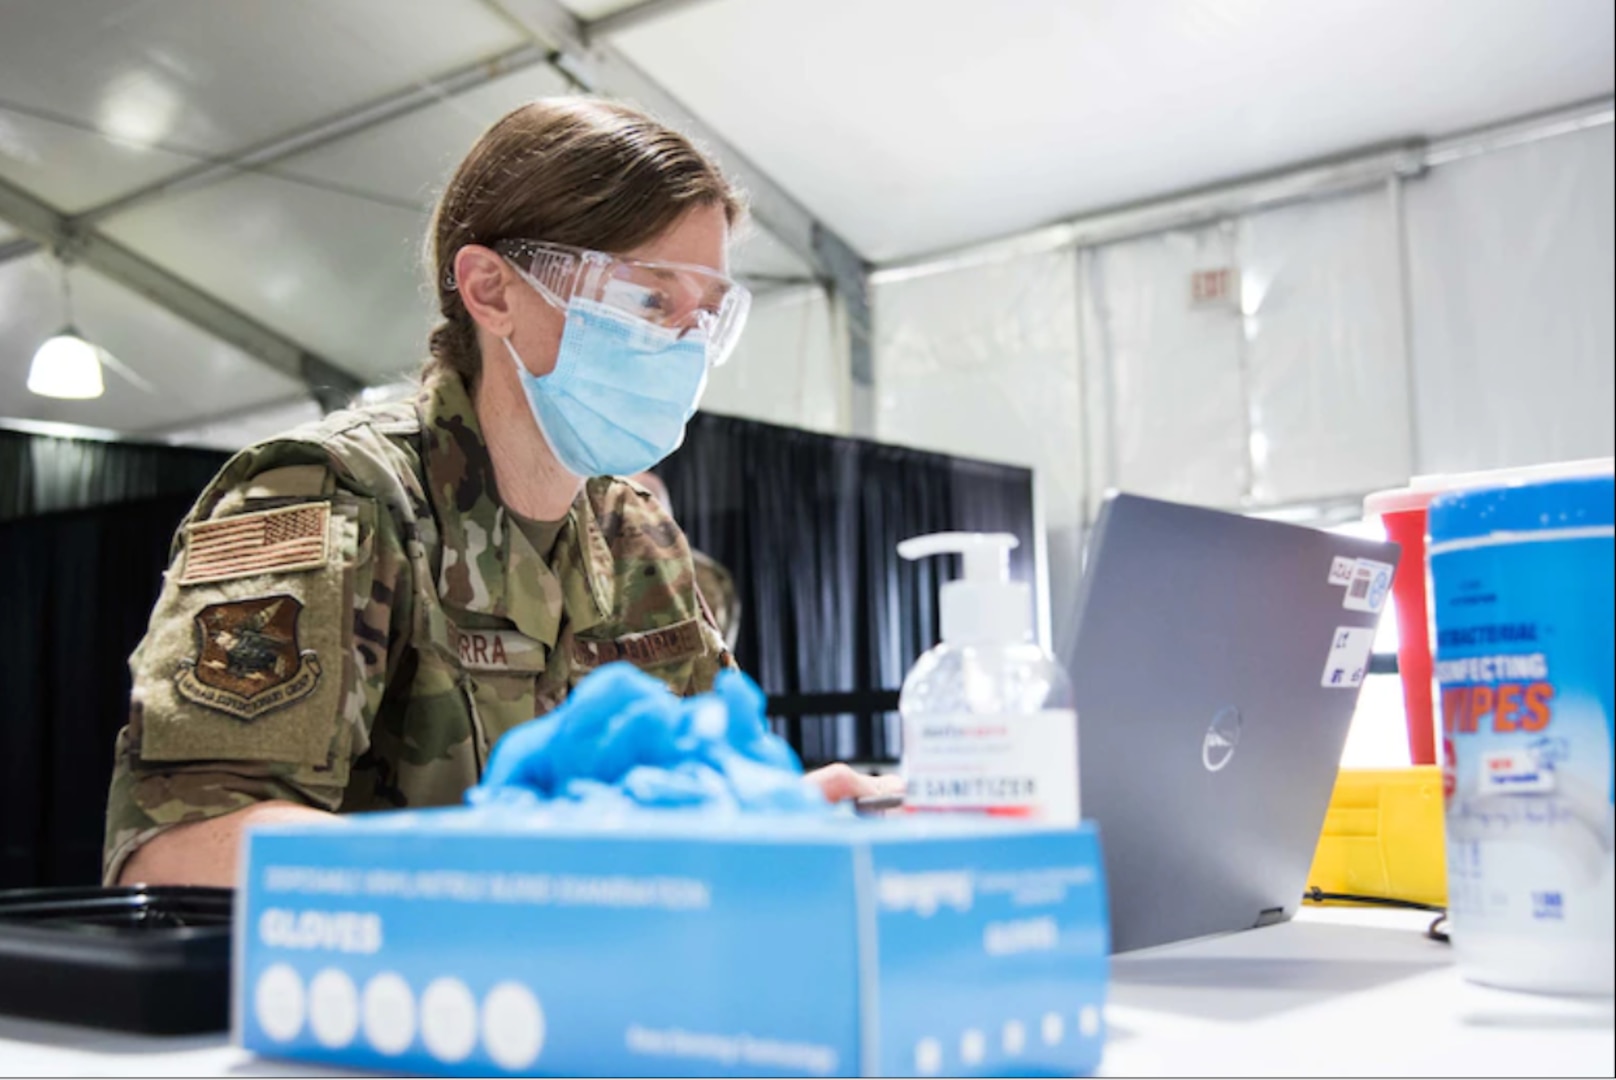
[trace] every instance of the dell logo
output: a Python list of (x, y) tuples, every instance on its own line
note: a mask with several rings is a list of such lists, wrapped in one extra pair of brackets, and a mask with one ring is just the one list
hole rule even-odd
[(1242, 717), (1238, 709), (1226, 706), (1215, 715), (1203, 741), (1202, 752), (1203, 765), (1210, 772), (1216, 772), (1224, 768), (1232, 759), (1241, 735)]

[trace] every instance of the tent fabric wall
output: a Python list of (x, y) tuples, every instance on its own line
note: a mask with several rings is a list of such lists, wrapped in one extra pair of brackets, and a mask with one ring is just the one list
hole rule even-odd
[(1613, 454), (1616, 441), (1613, 371), (1616, 366), (1616, 260), (1611, 241), (1616, 228), (1616, 145), (1611, 124), (1442, 164), (1408, 187), (1407, 210), (1419, 472), (1456, 472)]
[(1055, 252), (949, 273), (878, 282), (873, 291), (877, 388), (877, 437), (886, 442), (1035, 468), (1044, 511), (1054, 640), (1062, 644), (1065, 625), (1062, 597), (1071, 596), (1079, 578), (1085, 477), (1084, 406), (1079, 355), (1076, 264), (1071, 252)]
[[(1467, 470), (1611, 454), (1616, 437), (1613, 374), (1616, 369), (1616, 272), (1609, 238), (1616, 229), (1613, 127), (1608, 124), (1435, 165), (1422, 177), (1403, 180), (1404, 221), (1388, 185), (1282, 206), (1199, 227), (1129, 239), (1077, 252), (1080, 342), (1067, 336), (1075, 314), (1065, 295), (1067, 251), (880, 283), (875, 290), (881, 437), (976, 456), (1006, 458), (1040, 466), (1052, 531), (1088, 495), (1090, 513), (1106, 486), (1195, 503), (1246, 510), (1350, 499), (1421, 472)], [(1191, 275), (1227, 266), (1240, 284), (1231, 302), (1196, 302)], [(1009, 283), (1040, 280), (1043, 293)]]
[[(1424, 177), (1401, 181), (1405, 215), (1388, 185), (1265, 209), (1199, 227), (967, 267), (878, 278), (874, 294), (879, 437), (886, 441), (1034, 466), (1044, 500), (1055, 645), (1065, 647), (1072, 631), (1062, 601), (1078, 584), (1083, 531), (1107, 486), (1197, 504), (1249, 510), (1354, 501), (1372, 489), (1401, 485), (1415, 472), (1465, 470), (1613, 453), (1613, 378), (1612, 127), (1608, 125), (1433, 167)], [(1226, 301), (1197, 302), (1192, 275), (1222, 268), (1233, 270), (1238, 288)]]
[(1087, 283), (1094, 294), (1095, 337), (1101, 353), (1088, 359), (1107, 395), (1108, 486), (1177, 501), (1218, 505), (1237, 505), (1249, 491), (1249, 425), (1238, 308), (1225, 304), (1192, 302), (1191, 281), (1196, 272), (1235, 268), (1235, 237), (1232, 228), (1221, 225), (1149, 236), (1101, 247), (1095, 254)]
[(824, 289), (809, 286), (765, 294), (756, 300), (739, 346), (726, 364), (712, 372), (701, 406), (704, 411), (733, 415), (830, 434), (847, 434), (849, 371), (845, 325)]
[[(1109, 396), (1109, 431), (1097, 430), (1090, 440), (1106, 442), (1107, 484), (1142, 494), (1227, 508), (1268, 506), (1360, 493), (1406, 480), (1411, 463), (1396, 220), (1388, 192), (1377, 190), (1284, 206), (1201, 228), (1143, 237), (1098, 248), (1087, 276), (1095, 327), (1088, 356)], [(1232, 288), (1227, 298), (1196, 299), (1192, 283), (1196, 273), (1230, 270)]]
[(1242, 276), (1241, 301), (1251, 436), (1252, 504), (1289, 504), (1401, 485), (1413, 470), (1397, 224), (1391, 191), (1379, 187), (1356, 194), (1291, 205), (1243, 217), (1238, 224), (1237, 262)]

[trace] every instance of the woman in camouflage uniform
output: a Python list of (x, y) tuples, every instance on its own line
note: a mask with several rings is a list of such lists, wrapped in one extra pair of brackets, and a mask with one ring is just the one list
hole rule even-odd
[[(201, 496), (180, 530), (148, 632), (130, 661), (134, 682), (129, 722), (119, 735), (108, 812), (104, 872), (108, 882), (231, 884), (240, 832), (246, 824), (351, 811), (454, 803), (477, 778), (502, 733), (553, 708), (595, 666), (628, 659), (682, 694), (704, 691), (731, 659), (698, 592), (691, 553), (679, 528), (646, 489), (618, 478), (647, 468), (676, 447), (712, 363), (722, 361), (745, 317), (746, 292), (726, 277), (726, 246), (742, 207), (723, 175), (684, 138), (636, 110), (599, 100), (567, 99), (531, 103), (504, 117), (481, 138), (450, 181), (433, 221), (431, 272), (443, 320), (431, 336), (432, 358), (414, 402), (346, 411), (236, 454)], [(875, 792), (878, 782), (838, 766), (811, 775), (833, 799)]]

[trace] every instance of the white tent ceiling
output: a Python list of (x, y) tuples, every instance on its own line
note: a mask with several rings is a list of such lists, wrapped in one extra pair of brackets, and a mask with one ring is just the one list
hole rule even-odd
[(924, 0), (718, 0), (623, 34), (618, 43), (631, 58), (873, 260), (883, 261), (1009, 233), (1085, 211), (1172, 192), (1394, 138), (1440, 134), (1609, 92), (1613, 82), (1612, 5), (1608, 0), (1010, 0), (995, 3)]
[[(749, 161), (871, 261), (887, 261), (1008, 233), (1071, 215), (1411, 135), (1432, 136), (1610, 93), (1614, 80), (1610, 0), (975, 0), (660, 0), (658, 12), (609, 39)], [(366, 382), (382, 382), (418, 364), (430, 315), (418, 259), (428, 211), (437, 186), (482, 128), (518, 102), (568, 89), (519, 25), (484, 0), (212, 0), (0, 0), (0, 178), (67, 215), (90, 213), (104, 235)], [(33, 348), (63, 322), (57, 261), (43, 252), (16, 257), (15, 232), (1, 222), (0, 315), (0, 414), (148, 433), (298, 396), (300, 385), (81, 265), (71, 272), (77, 322), (145, 385), (111, 374), (105, 399), (80, 404), (33, 397), (23, 386)], [(301, 151), (95, 212), (149, 187), (301, 132)], [(736, 255), (741, 272), (768, 278), (805, 278), (808, 264), (761, 230)], [(378, 124), (344, 124), (359, 108), (451, 77), (458, 81)], [(585, 20), (636, 7), (634, 0), (568, 0)]]

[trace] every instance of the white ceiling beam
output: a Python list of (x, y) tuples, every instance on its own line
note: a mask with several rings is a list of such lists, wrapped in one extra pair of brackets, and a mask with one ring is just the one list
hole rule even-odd
[(707, 2), (709, 0), (641, 0), (639, 2), (585, 22), (583, 27), (586, 37), (592, 41), (664, 18), (680, 10)]
[(1068, 248), (1096, 246), (1181, 228), (1293, 202), (1367, 188), (1396, 177), (1415, 178), (1432, 168), (1476, 155), (1616, 123), (1616, 99), (1609, 96), (1485, 126), (1441, 139), (1410, 138), (1391, 144), (1383, 144), (1196, 189), (1079, 215), (1050, 225), (1020, 231), (1009, 236), (885, 263), (872, 270), (872, 281), (881, 284), (914, 279)]
[(0, 266), (15, 259), (25, 257), (34, 253), (39, 249), (39, 245), (32, 240), (25, 238), (15, 238), (4, 243), (0, 243)]
[(887, 284), (1071, 248), (1093, 246), (1190, 227), (1276, 205), (1364, 188), (1385, 182), (1390, 176), (1417, 176), (1423, 168), (1423, 143), (1417, 139), (1355, 154), (1268, 173), (1241, 180), (1094, 212), (1006, 237), (883, 264), (872, 274), (874, 282)]
[(1545, 111), (1517, 119), (1489, 125), (1434, 140), (1427, 151), (1425, 163), (1433, 168), (1477, 155), (1498, 151), (1616, 123), (1616, 97), (1605, 95), (1569, 107)]
[[(282, 134), (229, 155), (205, 159), (136, 190), (72, 216), (75, 226), (94, 225), (125, 211), (227, 180), (245, 172), (264, 169), (275, 163), (353, 135), (440, 102), (503, 77), (550, 61), (549, 50), (531, 43), (525, 43), (464, 66), (439, 77), (410, 86), (289, 133)], [(24, 238), (0, 246), (0, 264), (35, 252), (40, 245)]]
[(424, 81), (250, 147), (220, 159), (208, 160), (75, 216), (76, 222), (93, 224), (140, 205), (226, 180), (243, 172), (258, 169), (354, 135), (514, 73), (551, 60), (547, 49), (528, 43), (479, 60), (434, 79)]
[(27, 239), (52, 252), (65, 261), (85, 265), (280, 372), (305, 383), (311, 395), (328, 411), (342, 406), (365, 385), (363, 381), (269, 327), (170, 272), (131, 249), (105, 236), (92, 226), (82, 225), (16, 185), (0, 178), (0, 219), (10, 222)]

